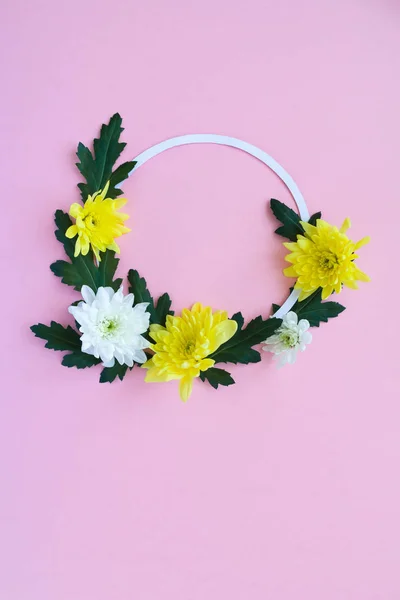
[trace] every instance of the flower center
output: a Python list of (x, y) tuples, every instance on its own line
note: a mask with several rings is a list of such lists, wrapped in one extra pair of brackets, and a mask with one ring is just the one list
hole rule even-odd
[(195, 342), (192, 340), (187, 340), (184, 347), (183, 352), (187, 358), (188, 357), (191, 356), (195, 348)]
[(102, 337), (108, 338), (110, 337), (115, 333), (119, 326), (119, 322), (118, 318), (114, 317), (115, 318), (105, 318), (101, 320), (98, 326), (99, 331)]
[(339, 263), (338, 258), (333, 252), (329, 251), (325, 251), (320, 254), (319, 259), (319, 267), (323, 269), (324, 270), (331, 270), (335, 268)]
[(97, 215), (94, 214), (94, 213), (90, 213), (84, 218), (84, 222), (87, 227), (91, 228), (95, 228), (98, 224), (98, 220)]
[(298, 332), (293, 330), (287, 329), (285, 329), (281, 334), (280, 339), (281, 337), (281, 341), (286, 347), (291, 348), (295, 347), (299, 342), (300, 340)]

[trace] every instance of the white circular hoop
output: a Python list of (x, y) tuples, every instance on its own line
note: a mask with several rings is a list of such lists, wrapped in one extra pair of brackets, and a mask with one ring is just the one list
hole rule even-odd
[[(303, 221), (309, 221), (310, 215), (306, 203), (298, 187), (291, 176), (287, 172), (278, 162), (265, 152), (253, 145), (236, 138), (215, 134), (188, 134), (168, 139), (151, 147), (140, 154), (134, 159), (137, 163), (131, 173), (152, 158), (166, 150), (183, 145), (203, 143), (209, 143), (228, 146), (241, 150), (256, 158), (270, 168), (283, 182), (290, 192), (296, 204), (300, 216)], [(273, 316), (281, 319), (293, 306), (299, 297), (300, 290), (293, 290), (287, 299)]]

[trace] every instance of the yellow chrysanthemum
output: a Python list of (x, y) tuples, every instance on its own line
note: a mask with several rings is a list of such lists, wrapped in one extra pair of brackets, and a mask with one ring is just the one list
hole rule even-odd
[(211, 307), (203, 307), (200, 303), (196, 303), (191, 310), (184, 309), (181, 316), (167, 316), (165, 327), (153, 323), (150, 328), (150, 337), (156, 342), (149, 347), (154, 351), (154, 356), (142, 366), (148, 369), (145, 382), (161, 382), (173, 380), (180, 380), (180, 395), (183, 402), (188, 399), (192, 390), (193, 379), (199, 376), (201, 371), (205, 371), (214, 365), (215, 361), (206, 357), (211, 354), (222, 344), (231, 338), (237, 332), (237, 323), (229, 319), (226, 311), (218, 311), (213, 313)]
[(75, 224), (69, 227), (65, 234), (69, 239), (78, 236), (75, 245), (75, 257), (82, 253), (82, 255), (86, 255), (91, 247), (98, 261), (101, 261), (100, 252), (104, 252), (108, 249), (120, 252), (119, 246), (114, 242), (116, 238), (130, 231), (130, 229), (123, 224), (128, 219), (129, 215), (116, 212), (128, 202), (125, 198), (113, 199), (106, 197), (109, 186), (109, 181), (103, 190), (89, 196), (83, 206), (77, 203), (72, 204), (69, 211), (69, 215), (75, 219)]
[(304, 300), (319, 288), (322, 288), (322, 299), (325, 299), (333, 293), (340, 293), (342, 284), (350, 288), (357, 289), (357, 280), (364, 281), (370, 281), (369, 277), (358, 268), (354, 262), (359, 256), (354, 252), (369, 241), (370, 237), (365, 237), (357, 243), (352, 242), (345, 233), (350, 226), (350, 220), (346, 219), (340, 229), (327, 223), (320, 218), (314, 226), (304, 222), (301, 223), (305, 231), (305, 235), (297, 235), (297, 242), (284, 243), (285, 247), (292, 252), (284, 258), (292, 265), (284, 270), (284, 274), (289, 277), (297, 277), (295, 288), (301, 290), (299, 301)]

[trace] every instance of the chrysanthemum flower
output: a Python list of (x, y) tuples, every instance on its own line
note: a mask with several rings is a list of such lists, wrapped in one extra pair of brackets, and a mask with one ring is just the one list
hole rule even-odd
[(116, 292), (110, 287), (99, 287), (97, 294), (85, 284), (81, 290), (83, 301), (76, 306), (72, 306), (68, 309), (80, 326), (82, 351), (101, 359), (104, 367), (113, 367), (116, 359), (120, 365), (133, 366), (134, 361), (138, 363), (144, 363), (147, 358), (144, 349), (149, 347), (149, 342), (141, 335), (148, 330), (150, 316), (146, 309), (149, 303), (139, 303), (133, 307), (134, 298), (133, 294), (123, 295), (122, 287)]
[(307, 330), (311, 327), (309, 321), (305, 319), (298, 320), (297, 313), (290, 311), (283, 317), (281, 325), (274, 334), (265, 340), (263, 350), (274, 354), (274, 360), (278, 362), (278, 367), (282, 367), (286, 364), (293, 364), (296, 360), (298, 351), (304, 351), (306, 347), (312, 340), (312, 334)]
[(354, 252), (369, 241), (370, 237), (365, 237), (355, 244), (350, 240), (345, 233), (350, 226), (350, 220), (346, 219), (340, 229), (327, 223), (320, 218), (314, 226), (304, 222), (301, 223), (305, 231), (305, 235), (298, 235), (296, 242), (283, 243), (285, 247), (292, 252), (284, 258), (292, 265), (284, 270), (284, 274), (289, 277), (296, 277), (297, 281), (294, 287), (302, 291), (298, 300), (302, 301), (319, 288), (322, 288), (322, 299), (325, 299), (333, 293), (340, 293), (343, 285), (354, 289), (358, 288), (356, 281), (370, 281), (369, 277), (358, 268), (354, 262), (359, 256)]
[(188, 399), (192, 391), (193, 379), (199, 376), (201, 371), (205, 371), (214, 365), (215, 361), (207, 357), (211, 354), (222, 344), (231, 338), (237, 332), (237, 322), (229, 319), (226, 311), (218, 311), (213, 313), (211, 307), (203, 307), (200, 303), (196, 303), (191, 310), (184, 309), (181, 316), (167, 316), (165, 327), (153, 323), (150, 327), (150, 337), (156, 342), (149, 347), (154, 351), (154, 356), (142, 366), (148, 369), (145, 382), (161, 382), (173, 380), (180, 380), (180, 395), (183, 402)]
[(65, 233), (68, 238), (78, 237), (75, 244), (75, 257), (82, 253), (82, 255), (86, 255), (91, 247), (98, 261), (101, 261), (100, 252), (104, 252), (109, 249), (119, 253), (121, 251), (115, 241), (116, 238), (131, 230), (123, 224), (129, 217), (129, 215), (117, 212), (128, 201), (124, 198), (112, 199), (106, 197), (109, 186), (108, 182), (103, 190), (89, 196), (83, 206), (77, 203), (72, 204), (69, 211), (69, 215), (75, 219), (75, 224), (69, 227)]

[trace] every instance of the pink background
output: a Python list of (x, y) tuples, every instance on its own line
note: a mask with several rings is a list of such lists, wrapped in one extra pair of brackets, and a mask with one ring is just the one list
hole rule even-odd
[[(2, 330), (0, 599), (6, 600), (398, 600), (400, 596), (400, 428), (397, 275), (399, 211), (400, 10), (397, 0), (205, 0), (135, 1), (131, 0), (4, 0), (1, 5), (3, 71), (1, 103), (2, 185)], [(99, 370), (68, 370), (60, 365), (61, 354), (46, 350), (27, 328), (36, 321), (70, 321), (65, 309), (78, 295), (52, 275), (48, 264), (64, 255), (53, 235), (53, 212), (77, 200), (74, 152), (78, 141), (89, 142), (115, 110), (125, 117), (126, 160), (166, 137), (193, 132), (214, 132), (243, 138), (272, 154), (293, 175), (313, 212), (321, 208), (326, 219), (337, 224), (350, 215), (354, 240), (370, 233), (373, 243), (362, 249), (359, 264), (373, 279), (358, 292), (346, 291), (339, 298), (348, 308), (338, 319), (314, 331), (314, 342), (294, 367), (277, 371), (266, 354), (261, 364), (230, 369), (238, 385), (217, 392), (197, 381), (189, 403), (180, 403), (176, 384), (147, 385), (139, 368), (121, 383), (98, 385)], [(143, 166), (125, 186), (133, 231), (122, 240), (121, 275), (133, 266), (145, 275), (154, 293), (170, 292), (177, 310), (198, 300), (232, 312), (241, 309), (248, 320), (284, 298), (288, 285), (282, 274), (284, 250), (273, 231), (276, 225), (265, 206), (271, 195), (290, 202), (288, 191), (266, 167), (236, 150), (211, 146), (174, 149)]]

